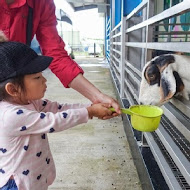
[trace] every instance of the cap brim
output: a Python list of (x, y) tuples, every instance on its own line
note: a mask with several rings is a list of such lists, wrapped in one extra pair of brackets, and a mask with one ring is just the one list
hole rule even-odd
[(30, 62), (24, 67), (19, 71), (21, 72), (17, 71), (17, 73), (19, 73), (20, 75), (33, 74), (41, 72), (47, 68), (48, 68), (51, 63), (53, 59), (52, 57), (44, 56), (39, 55), (39, 56), (34, 59)]

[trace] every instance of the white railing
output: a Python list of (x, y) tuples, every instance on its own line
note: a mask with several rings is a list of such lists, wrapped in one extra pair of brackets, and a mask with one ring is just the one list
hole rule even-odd
[[(173, 31), (163, 32), (163, 26), (167, 25), (162, 21), (165, 19), (170, 19), (176, 17), (177, 21), (176, 25), (190, 24), (190, 23), (178, 23), (178, 17), (186, 12), (190, 11), (190, 1), (186, 0), (158, 14), (154, 14), (154, 0), (143, 0), (141, 4), (132, 11), (127, 17), (123, 17), (120, 23), (111, 30), (110, 37), (110, 47), (109, 62), (113, 78), (116, 82), (117, 88), (121, 99), (127, 99), (131, 105), (139, 103), (138, 97), (139, 93), (139, 87), (141, 79), (141, 72), (145, 63), (151, 59), (153, 50), (162, 50), (186, 53), (190, 53), (190, 31)], [(154, 133), (143, 133), (141, 137), (145, 138), (167, 182), (169, 188), (178, 190), (185, 189), (180, 182), (177, 176), (175, 176), (172, 170), (167, 170), (170, 166), (162, 151), (159, 150), (158, 142), (154, 138), (158, 138), (168, 155), (172, 158), (174, 163), (186, 182), (188, 187), (190, 187), (190, 152), (185, 152), (184, 148), (190, 151), (190, 102), (182, 98), (180, 99), (174, 99), (169, 103), (164, 105), (163, 107), (165, 115), (164, 115), (163, 120), (158, 130)], [(186, 41), (183, 41), (183, 37), (178, 37), (178, 34), (186, 35), (185, 36)], [(168, 22), (168, 27), (170, 27), (172, 23)], [(182, 38), (182, 42), (179, 42), (179, 38)], [(164, 38), (164, 34), (169, 37)], [(177, 35), (176, 36), (174, 40), (173, 35)], [(156, 27), (158, 31), (155, 30)]]

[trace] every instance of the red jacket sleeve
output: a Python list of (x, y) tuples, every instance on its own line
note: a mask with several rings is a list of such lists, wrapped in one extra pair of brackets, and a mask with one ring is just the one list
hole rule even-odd
[(40, 20), (38, 28), (36, 34), (37, 39), (40, 45), (43, 55), (49, 56), (53, 57), (53, 60), (50, 66), (50, 68), (55, 75), (59, 78), (62, 84), (66, 87), (68, 87), (68, 84), (80, 73), (84, 74), (83, 73), (83, 71), (79, 65), (74, 61), (68, 55), (65, 49), (64, 50), (65, 45), (61, 38), (58, 34), (56, 26), (57, 23), (55, 13), (55, 6), (53, 2), (53, 0), (41, 0), (45, 3), (44, 4), (42, 3), (40, 7), (41, 11)]

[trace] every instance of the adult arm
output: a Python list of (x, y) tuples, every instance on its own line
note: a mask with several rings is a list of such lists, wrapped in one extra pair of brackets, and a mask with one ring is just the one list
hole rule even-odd
[[(53, 57), (54, 59), (50, 66), (50, 68), (52, 71), (60, 80), (65, 87), (70, 87), (76, 90), (84, 96), (86, 97), (94, 103), (107, 103), (111, 106), (115, 108), (118, 113), (120, 113), (119, 105), (117, 101), (110, 97), (104, 94), (100, 91), (82, 75), (83, 71), (77, 63), (72, 60), (64, 49), (65, 45), (61, 38), (59, 36), (56, 27), (56, 23), (55, 8), (54, 4), (52, 0), (46, 0), (46, 4), (44, 5), (43, 12), (41, 15), (41, 20), (37, 32), (37, 38), (40, 44), (43, 54)], [(118, 114), (113, 114), (114, 117)]]
[[(119, 114), (121, 113), (120, 110), (120, 108), (118, 102), (114, 99), (110, 97), (105, 94), (104, 94), (91, 83), (81, 74), (78, 75), (73, 79), (69, 85), (69, 86), (85, 96), (87, 98), (93, 102), (94, 103), (106, 103), (110, 104), (110, 106), (114, 107)], [(113, 116), (117, 116), (117, 114), (113, 114)], [(107, 119), (112, 117), (108, 116)]]
[(57, 22), (55, 14), (55, 6), (53, 0), (39, 0), (41, 1), (35, 3), (36, 5), (34, 12), (34, 13), (38, 15), (37, 18), (40, 18), (39, 24), (38, 24), (36, 32), (36, 36), (41, 48), (42, 52), (42, 54), (48, 56), (53, 57), (53, 60), (50, 66), (51, 71), (57, 76), (63, 85), (67, 88), (69, 87), (68, 85), (79, 73), (83, 74), (83, 70), (82, 69), (76, 62), (72, 60), (65, 49), (65, 44), (61, 38), (58, 34), (57, 27), (56, 29)]

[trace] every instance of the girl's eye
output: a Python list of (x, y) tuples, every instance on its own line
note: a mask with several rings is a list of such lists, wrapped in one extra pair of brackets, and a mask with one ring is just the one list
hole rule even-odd
[(34, 78), (36, 79), (40, 79), (42, 77), (39, 76), (37, 77)]

